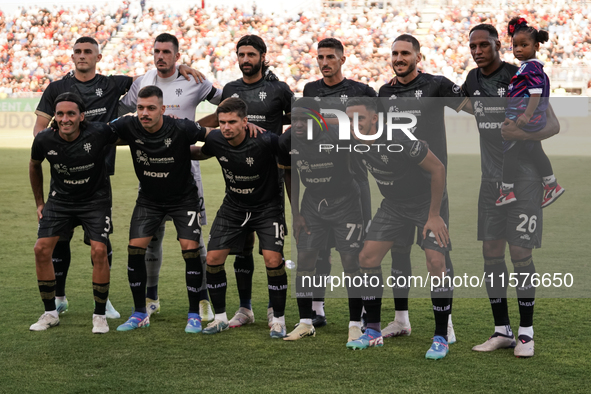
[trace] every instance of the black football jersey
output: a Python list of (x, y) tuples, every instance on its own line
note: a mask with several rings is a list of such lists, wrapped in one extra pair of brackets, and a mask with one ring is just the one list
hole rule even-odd
[(51, 177), (49, 193), (49, 199), (67, 203), (96, 202), (110, 199), (110, 189), (109, 182), (105, 167), (104, 148), (116, 142), (117, 137), (106, 124), (90, 122), (87, 126), (74, 141), (69, 142), (61, 138), (58, 131), (51, 128), (43, 130), (35, 138), (32, 146), (31, 155), (32, 160), (42, 161), (47, 159), (51, 167)]
[[(392, 140), (388, 141), (384, 135), (371, 145), (367, 152), (358, 152), (354, 154), (354, 158), (362, 163), (373, 176), (381, 193), (386, 199), (394, 201), (410, 201), (421, 202), (430, 200), (430, 181), (427, 173), (419, 165), (425, 158), (429, 150), (425, 143), (419, 140), (414, 141), (401, 134), (395, 133)], [(400, 145), (402, 151), (397, 151), (395, 144)]]
[(231, 97), (236, 97), (241, 99), (247, 103), (248, 109), (248, 121), (266, 130), (271, 131), (277, 135), (281, 135), (283, 131), (283, 115), (291, 112), (291, 102), (293, 94), (286, 83), (279, 81), (268, 81), (263, 78), (252, 84), (247, 84), (241, 79), (229, 83), (224, 86), (222, 96), (222, 100)]
[[(50, 83), (44, 91), (36, 110), (35, 114), (49, 118), (54, 117), (54, 100), (61, 94), (67, 92), (72, 92), (78, 94), (82, 99), (86, 107), (85, 118), (88, 121), (106, 123), (117, 118), (119, 99), (123, 95), (129, 90), (133, 82), (133, 78), (126, 76), (106, 76), (98, 74), (92, 79), (85, 82), (81, 82), (72, 76)], [(111, 146), (106, 153), (107, 169), (108, 174), (114, 174), (115, 158), (115, 147)]]
[(387, 98), (389, 103), (383, 103), (388, 112), (402, 112), (414, 114), (417, 119), (417, 125), (411, 130), (416, 138), (427, 142), (431, 150), (447, 168), (447, 153), (446, 132), (444, 118), (444, 107), (447, 106), (457, 111), (462, 108), (464, 101), (464, 94), (459, 86), (443, 76), (421, 73), (408, 84), (397, 83), (393, 85), (385, 84), (379, 89), (379, 97)]
[(206, 129), (187, 119), (174, 119), (165, 115), (161, 129), (154, 133), (150, 133), (144, 129), (137, 117), (127, 116), (110, 123), (114, 131), (129, 144), (135, 171), (140, 183), (139, 194), (149, 200), (163, 204), (173, 204), (190, 197), (195, 197), (197, 193), (197, 188), (191, 172), (191, 159), (190, 146), (205, 139)]
[(269, 132), (261, 133), (255, 138), (251, 138), (247, 133), (243, 142), (237, 146), (230, 145), (219, 130), (213, 130), (207, 137), (201, 152), (208, 156), (215, 156), (221, 166), (226, 186), (226, 195), (223, 202), (235, 207), (242, 208), (248, 211), (254, 211), (274, 203), (281, 205), (283, 200), (281, 193), (282, 185), (279, 180), (278, 169), (276, 157), (278, 153), (278, 136)]
[[(345, 78), (340, 83), (330, 86), (325, 83), (323, 79), (307, 83), (304, 87), (303, 94), (304, 97), (324, 98), (335, 98), (328, 101), (324, 99), (322, 104), (329, 104), (331, 109), (336, 109), (345, 112), (346, 108), (346, 104), (349, 98), (360, 97), (377, 97), (377, 94), (373, 88), (366, 84)], [(355, 179), (359, 182), (367, 182), (367, 170), (363, 167), (359, 166), (357, 162), (353, 160), (351, 166)], [(328, 114), (324, 117), (332, 117), (332, 115)]]
[[(500, 182), (502, 178), (503, 154), (503, 140), (501, 134), (502, 125), (505, 119), (505, 110), (507, 103), (506, 96), (511, 79), (519, 68), (513, 65), (503, 62), (499, 68), (489, 75), (484, 76), (478, 68), (473, 69), (469, 72), (466, 80), (462, 87), (463, 90), (470, 99), (474, 110), (474, 114), (480, 136), (481, 159), (482, 181)], [(520, 179), (538, 180), (539, 176), (526, 155), (521, 155), (520, 160)]]
[(351, 153), (345, 150), (337, 152), (336, 149), (319, 149), (323, 144), (337, 146), (339, 141), (337, 131), (330, 125), (327, 131), (321, 132), (312, 140), (292, 138), (291, 127), (279, 138), (280, 154), (279, 164), (286, 167), (291, 167), (299, 172), (300, 179), (306, 190), (304, 197), (309, 196), (315, 199), (340, 197), (355, 190), (354, 182), (350, 164)]

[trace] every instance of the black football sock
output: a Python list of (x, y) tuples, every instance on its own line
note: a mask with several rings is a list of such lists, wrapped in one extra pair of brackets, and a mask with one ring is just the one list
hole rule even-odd
[(234, 263), (234, 269), (240, 302), (240, 306), (248, 309), (252, 309), (251, 301), (252, 297), (252, 286), (254, 267), (254, 261), (252, 253), (247, 255), (236, 255)]
[(324, 249), (319, 252), (316, 263), (316, 274), (317, 278), (315, 283), (322, 283), (323, 285), (314, 289), (314, 296), (313, 301), (320, 302), (324, 302), (326, 289), (325, 282), (326, 284), (325, 277), (330, 275), (331, 271), (330, 249)]
[(106, 305), (108, 298), (110, 284), (109, 282), (102, 284), (97, 283), (93, 282), (93, 294), (95, 303), (94, 314), (99, 315), (105, 315)]
[(435, 320), (435, 331), (434, 335), (443, 336), (447, 341), (447, 330), (450, 311), (450, 282), (449, 277), (445, 277), (442, 284), (440, 286), (434, 287), (431, 291), (431, 295)]
[(199, 302), (200, 300), (199, 293), (203, 280), (203, 269), (199, 253), (199, 249), (192, 249), (188, 250), (184, 250), (181, 252), (186, 264), (186, 284), (188, 293), (189, 305), (189, 313), (199, 313)]
[(408, 311), (408, 299), (410, 288), (409, 278), (412, 274), (410, 253), (411, 247), (407, 247), (403, 248), (391, 249), (392, 264), (391, 273), (392, 277), (398, 279), (392, 283), (396, 284), (397, 283), (401, 285), (400, 287), (396, 285), (392, 287), (395, 309), (397, 311)]
[(44, 304), (45, 311), (55, 311), (56, 309), (55, 301), (56, 285), (56, 280), (52, 280), (46, 281), (38, 280), (38, 287), (40, 292), (41, 298)]
[(53, 251), (52, 258), (56, 280), (55, 295), (59, 297), (65, 297), (65, 288), (67, 276), (71, 260), (70, 241), (59, 241), (57, 242)]
[(146, 249), (133, 246), (128, 246), (128, 278), (134, 302), (135, 312), (147, 313), (146, 306), (146, 288), (147, 276), (145, 258)]
[(268, 285), (270, 302), (273, 304), (273, 313), (274, 317), (284, 317), (287, 293), (287, 285), (288, 281), (284, 263), (281, 263), (278, 267), (274, 268), (266, 267), (267, 273)]
[(518, 274), (517, 276), (519, 281), (516, 291), (518, 300), (520, 316), (520, 327), (529, 327), (533, 325), (533, 319), (536, 289), (532, 283), (532, 275), (536, 272), (534, 264), (531, 256), (530, 256), (521, 260), (512, 260), (514, 267), (514, 272)]
[(359, 269), (354, 270), (356, 271), (349, 272), (345, 272), (345, 285), (347, 289), (348, 296), (349, 310), (349, 321), (360, 321), (363, 308), (363, 301), (361, 297), (361, 292), (359, 286), (354, 285), (361, 283), (361, 273)]
[(226, 301), (227, 279), (225, 268), (224, 264), (214, 266), (207, 265), (206, 271), (207, 269), (206, 280), (211, 302), (214, 308), (215, 314), (221, 314), (226, 312)]
[[(494, 319), (495, 326), (510, 326), (510, 321), (508, 312), (507, 293), (507, 288), (508, 272), (504, 256), (485, 258), (484, 268), (485, 276), (485, 282)], [(505, 282), (503, 287), (503, 281)], [(493, 275), (491, 279), (491, 274)]]
[(312, 309), (312, 298), (315, 290), (312, 284), (315, 275), (315, 271), (303, 271), (297, 270), (296, 275), (296, 295), (300, 319), (312, 319), (313, 314)]
[(361, 291), (362, 300), (366, 313), (367, 328), (373, 329), (377, 331), (381, 331), (380, 323), (381, 319), (381, 308), (383, 292), (383, 276), (381, 266), (379, 267), (369, 268), (361, 267), (360, 272), (362, 276), (367, 278), (364, 282)]

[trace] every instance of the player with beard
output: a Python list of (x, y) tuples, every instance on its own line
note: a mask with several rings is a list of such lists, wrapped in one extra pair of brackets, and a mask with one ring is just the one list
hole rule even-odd
[(128, 143), (132, 154), (135, 172), (140, 184), (137, 201), (131, 219), (128, 252), (128, 278), (134, 302), (134, 312), (126, 322), (118, 327), (117, 331), (128, 331), (149, 326), (150, 322), (146, 307), (146, 286), (147, 276), (145, 260), (146, 248), (167, 215), (171, 217), (175, 225), (186, 269), (186, 285), (189, 302), (188, 318), (185, 333), (199, 333), (202, 329), (199, 308), (200, 297), (198, 291), (203, 281), (203, 269), (199, 253), (201, 234), (201, 229), (198, 218), (199, 206), (197, 187), (191, 171), (191, 145), (204, 140), (209, 130), (187, 119), (175, 119), (163, 115), (165, 111), (162, 90), (155, 86), (147, 86), (138, 91), (137, 110), (138, 116), (120, 118), (110, 124), (113, 131), (117, 133), (122, 140)]
[[(321, 250), (325, 250), (330, 237), (334, 237), (334, 242), (340, 255), (345, 277), (349, 307), (349, 328), (348, 342), (354, 341), (362, 335), (361, 320), (360, 294), (354, 284), (360, 275), (358, 258), (364, 232), (363, 219), (358, 188), (350, 168), (350, 153), (345, 151), (335, 152), (332, 148), (318, 152), (321, 146), (337, 146), (339, 141), (338, 133), (332, 125), (322, 129), (318, 123), (313, 123), (313, 135), (311, 139), (306, 139), (307, 121), (319, 113), (319, 103), (310, 98), (302, 98), (294, 103), (292, 113), (292, 126), (279, 139), (280, 149), (279, 164), (285, 168), (287, 186), (292, 208), (294, 232), (297, 245), (296, 293), (300, 319), (299, 325), (283, 340), (297, 340), (306, 336), (316, 336), (313, 321), (312, 297), (315, 290), (305, 283), (315, 276), (317, 256)], [(305, 189), (301, 202), (299, 201), (300, 179)], [(292, 173), (291, 166), (292, 162), (297, 166)]]
[[(323, 78), (316, 81), (307, 83), (304, 87), (303, 96), (307, 97), (322, 98), (323, 105), (329, 105), (334, 109), (345, 111), (347, 99), (355, 97), (377, 97), (375, 90), (366, 84), (345, 78), (342, 71), (342, 67), (346, 60), (342, 43), (334, 38), (325, 38), (318, 43), (317, 62)], [(371, 199), (367, 174), (367, 170), (354, 161), (351, 162), (354, 178), (360, 188), (363, 219), (366, 228), (371, 216)], [(327, 325), (324, 308), (324, 296), (325, 288), (320, 288), (313, 302), (313, 321), (315, 328)], [(331, 274), (330, 247), (319, 252), (316, 267), (316, 275), (322, 278)], [(336, 124), (336, 119), (326, 115), (327, 122)], [(361, 299), (357, 307), (361, 308)]]
[[(263, 40), (255, 35), (245, 35), (237, 43), (237, 55), (239, 67), (244, 77), (223, 86), (222, 100), (232, 97), (239, 98), (248, 104), (248, 121), (279, 136), (283, 131), (283, 124), (290, 124), (291, 101), (293, 94), (286, 83), (277, 80), (276, 76), (270, 72), (266, 58), (267, 48)], [(254, 261), (252, 252), (255, 239), (253, 233), (247, 239), (244, 251), (235, 257), (234, 267), (240, 302), (239, 308), (235, 315), (229, 322), (229, 327), (233, 328), (254, 322), (254, 315), (252, 311), (252, 285), (254, 266)], [(210, 127), (218, 127), (217, 114), (212, 114), (198, 121), (203, 125)], [(273, 314), (271, 302), (269, 302), (267, 315), (270, 326), (272, 322)], [(280, 179), (283, 180), (283, 174), (279, 173)]]
[[(154, 44), (154, 63), (157, 69), (149, 71), (144, 75), (135, 80), (129, 92), (120, 102), (120, 113), (135, 112), (139, 89), (151, 85), (158, 86), (163, 92), (167, 114), (194, 121), (196, 107), (202, 102), (206, 100), (215, 105), (219, 104), (222, 91), (214, 87), (211, 82), (207, 81), (197, 84), (193, 81), (183, 78), (177, 69), (176, 64), (180, 57), (178, 38), (165, 32), (156, 37)], [(147, 310), (150, 315), (160, 312), (160, 301), (158, 295), (158, 287), (159, 275), (162, 264), (162, 244), (165, 232), (165, 223), (168, 218), (162, 223), (146, 250), (147, 286)], [(199, 161), (193, 160), (192, 165), (192, 173), (196, 183), (200, 202), (199, 219), (202, 226), (207, 223), (203, 194), (203, 188)], [(207, 290), (204, 283), (200, 292), (200, 315), (202, 319), (207, 321), (212, 320), (213, 316), (207, 294)], [(205, 270), (206, 258), (206, 251), (203, 246), (200, 251), (203, 266)], [(205, 242), (201, 238), (199, 242), (202, 247)]]
[[(478, 67), (470, 71), (462, 88), (471, 100), (480, 135), (481, 161), (482, 176), (478, 206), (478, 240), (482, 240), (485, 276), (494, 275), (493, 283), (501, 283), (501, 277), (508, 278), (508, 273), (505, 261), (505, 252), (507, 243), (515, 273), (531, 275), (536, 272), (532, 258), (532, 249), (541, 246), (543, 217), (540, 203), (530, 203), (543, 200), (542, 178), (527, 155), (521, 155), (517, 169), (516, 189), (526, 197), (508, 206), (496, 207), (495, 203), (502, 178), (503, 154), (503, 140), (525, 140), (543, 140), (559, 132), (560, 126), (550, 105), (546, 113), (547, 123), (545, 128), (535, 133), (528, 133), (518, 128), (513, 121), (505, 122), (506, 95), (511, 79), (519, 68), (501, 61), (499, 36), (495, 27), (489, 24), (481, 24), (471, 28), (469, 45), (472, 56)], [(515, 347), (514, 354), (519, 357), (530, 357), (534, 355), (533, 318), (535, 299), (535, 290), (530, 281), (520, 282), (516, 288), (520, 318), (517, 344), (510, 326), (507, 299), (507, 289), (496, 284), (493, 288), (489, 279), (486, 284), (494, 319), (495, 330), (492, 336), (482, 344), (474, 346), (472, 350), (485, 352)]]
[(287, 291), (287, 275), (282, 257), (285, 227), (283, 199), (276, 158), (278, 151), (278, 136), (269, 132), (262, 133), (255, 138), (250, 137), (244, 129), (248, 121), (246, 102), (237, 98), (228, 98), (219, 105), (216, 112), (220, 129), (212, 132), (206, 139), (203, 147), (194, 147), (194, 158), (205, 159), (215, 156), (222, 169), (226, 186), (226, 195), (211, 228), (207, 257), (207, 284), (215, 314), (214, 320), (203, 330), (204, 334), (217, 334), (230, 328), (226, 312), (226, 299), (227, 279), (224, 266), (226, 258), (231, 252), (243, 250), (247, 236), (256, 231), (266, 267), (269, 297), (273, 306), (273, 318), (270, 331), (271, 338), (284, 338), (286, 331), (284, 315)]
[[(87, 123), (84, 116), (85, 107), (81, 98), (76, 94), (68, 92), (57, 96), (52, 112), (56, 116), (51, 126), (37, 134), (33, 143), (29, 169), (31, 185), (35, 199), (39, 224), (37, 241), (35, 245), (35, 260), (38, 284), (45, 311), (38, 321), (30, 327), (30, 331), (42, 331), (59, 324), (59, 317), (55, 302), (56, 278), (51, 256), (54, 248), (61, 236), (69, 234), (77, 224), (81, 224), (90, 240), (93, 269), (92, 280), (95, 305), (93, 317), (93, 333), (107, 333), (109, 329), (105, 315), (109, 291), (110, 273), (106, 245), (111, 224), (111, 194), (109, 182), (105, 167), (105, 147), (114, 143), (117, 139), (104, 123)], [(43, 196), (43, 175), (42, 162), (46, 158), (51, 166), (51, 180), (48, 200), (45, 202)]]
[(371, 223), (359, 258), (361, 274), (370, 278), (366, 283), (376, 283), (363, 289), (363, 301), (367, 314), (367, 327), (364, 335), (357, 340), (347, 343), (347, 348), (360, 349), (384, 345), (380, 329), (381, 297), (383, 293), (383, 282), (381, 263), (385, 255), (395, 245), (404, 245), (408, 237), (408, 230), (417, 227), (420, 235), (419, 244), (425, 252), (427, 267), (431, 277), (440, 279), (443, 283), (432, 287), (431, 294), (435, 323), (433, 342), (426, 354), (426, 359), (441, 359), (448, 354), (447, 332), (448, 318), (451, 307), (449, 299), (451, 288), (444, 278), (446, 271), (444, 254), (450, 245), (447, 227), (440, 213), (446, 179), (444, 166), (422, 141), (412, 140), (401, 131), (396, 130), (391, 139), (384, 135), (385, 125), (380, 125), (378, 135), (378, 118), (376, 100), (358, 98), (347, 101), (347, 112), (353, 130), (355, 115), (358, 119), (358, 133), (352, 130), (355, 138), (368, 146), (367, 150), (356, 150), (355, 156), (373, 176), (384, 198)]
[[(396, 38), (392, 45), (392, 67), (396, 75), (389, 84), (382, 86), (379, 91), (379, 97), (387, 98), (389, 112), (405, 112), (414, 114), (417, 118), (416, 128), (413, 132), (416, 138), (427, 142), (429, 148), (447, 169), (447, 148), (444, 118), (444, 107), (447, 106), (457, 111), (461, 110), (466, 103), (461, 88), (446, 78), (421, 72), (417, 69), (417, 65), (422, 59), (419, 41), (411, 35), (403, 34)], [(401, 288), (393, 287), (393, 292), (395, 307), (395, 319), (381, 332), (385, 337), (410, 335), (411, 329), (408, 312), (408, 295), (411, 287), (407, 286)], [(392, 262), (392, 277), (408, 277), (412, 274), (411, 270), (410, 253), (414, 238), (414, 231), (409, 228), (408, 239), (404, 244), (398, 244), (391, 250)], [(449, 204), (446, 189), (441, 206), (441, 216), (449, 228)], [(453, 286), (450, 298), (450, 314), (448, 328), (448, 343), (452, 345), (456, 340), (451, 317), (451, 304), (453, 300)], [(454, 272), (449, 253), (451, 246), (444, 251), (448, 276), (453, 278)], [(417, 231), (417, 242), (420, 242), (420, 235)]]
[[(119, 98), (126, 93), (136, 78), (122, 75), (106, 76), (96, 73), (96, 65), (102, 58), (98, 43), (91, 37), (81, 37), (76, 40), (71, 57), (74, 64), (74, 70), (60, 80), (51, 82), (43, 93), (35, 113), (37, 117), (33, 132), (36, 136), (40, 131), (46, 128), (54, 115), (54, 102), (58, 95), (65, 92), (72, 92), (78, 94), (85, 104), (86, 111), (85, 116), (87, 121), (105, 123), (117, 118), (117, 111)], [(52, 257), (56, 274), (56, 303), (58, 312), (63, 313), (68, 310), (69, 303), (66, 297), (65, 290), (66, 280), (71, 260), (70, 243), (73, 233), (62, 236), (56, 245)], [(114, 174), (115, 162), (115, 146), (109, 146), (105, 148), (107, 172), (109, 176)], [(194, 78), (201, 80), (202, 74), (185, 66), (180, 66), (179, 71), (188, 79), (187, 72), (191, 73)], [(110, 318), (119, 318), (120, 314), (115, 310), (108, 300), (106, 316)], [(112, 261), (112, 248), (109, 240), (107, 240), (108, 257), (110, 266)], [(85, 243), (90, 243), (85, 235)]]

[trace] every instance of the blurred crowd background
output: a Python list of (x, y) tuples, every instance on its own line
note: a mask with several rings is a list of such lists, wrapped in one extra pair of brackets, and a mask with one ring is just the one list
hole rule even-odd
[(3, 11), (0, 4), (0, 97), (37, 97), (51, 81), (58, 79), (73, 68), (70, 58), (74, 41), (81, 36), (92, 36), (99, 42), (103, 56), (97, 70), (103, 74), (141, 75), (153, 67), (152, 46), (154, 38), (162, 32), (170, 32), (180, 39), (181, 62), (199, 70), (215, 83), (221, 86), (241, 76), (236, 60), (235, 43), (245, 34), (258, 34), (266, 41), (271, 69), (299, 95), (305, 83), (321, 78), (315, 58), (317, 41), (329, 37), (339, 38), (345, 46), (347, 60), (343, 69), (346, 77), (367, 83), (377, 89), (394, 75), (390, 65), (390, 45), (395, 37), (403, 33), (413, 34), (421, 41), (423, 57), (420, 67), (425, 72), (444, 75), (456, 83), (462, 83), (470, 69), (475, 67), (468, 46), (468, 31), (478, 23), (491, 23), (500, 31), (503, 48), (503, 60), (516, 64), (506, 31), (508, 19), (517, 15), (525, 17), (532, 25), (550, 31), (550, 41), (542, 46), (538, 56), (544, 63), (555, 94), (588, 95), (591, 90), (591, 3), (576, 1), (482, 1), (475, 3), (444, 1), (327, 1), (312, 10), (271, 13), (251, 2), (241, 8), (201, 1), (180, 11), (159, 3), (141, 1), (123, 1), (119, 8), (107, 7), (24, 6), (13, 12)]

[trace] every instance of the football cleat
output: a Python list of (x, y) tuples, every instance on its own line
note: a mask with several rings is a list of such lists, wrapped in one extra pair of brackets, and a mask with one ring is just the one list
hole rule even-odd
[(189, 313), (188, 316), (187, 324), (185, 330), (186, 333), (200, 333), (202, 332), (202, 328), (201, 319), (200, 315), (195, 313)]
[(473, 351), (486, 352), (497, 350), (497, 349), (514, 348), (516, 345), (515, 339), (513, 335), (509, 336), (501, 334), (502, 333), (495, 332), (488, 340), (481, 344), (477, 345), (472, 348)]
[(386, 328), (381, 331), (384, 338), (394, 337), (399, 336), (410, 336), (411, 332), (411, 327), (410, 323), (406, 324), (393, 320), (395, 321), (390, 322)]
[(209, 301), (204, 299), (199, 302), (199, 314), (201, 317), (203, 322), (204, 321), (210, 321), (214, 319), (214, 315)]
[(228, 324), (230, 328), (234, 328), (242, 326), (242, 325), (251, 324), (255, 322), (255, 318), (253, 312), (249, 308), (240, 307)]
[(146, 308), (147, 312), (150, 316), (155, 313), (159, 313), (160, 311), (160, 303), (159, 298), (155, 300), (148, 298), (146, 298)]
[(30, 326), (30, 331), (43, 331), (55, 326), (59, 325), (60, 321), (59, 322), (59, 317), (55, 317), (46, 311), (38, 320), (38, 321)]
[(299, 324), (293, 331), (288, 334), (283, 339), (287, 341), (293, 341), (298, 340), (304, 337), (310, 336), (315, 337), (315, 327), (311, 324)]
[(501, 206), (509, 204), (517, 200), (515, 195), (512, 189), (503, 191), (503, 189), (501, 189), (499, 198), (496, 201), (495, 205), (497, 206)]
[(566, 190), (556, 183), (556, 185), (552, 187), (552, 186), (545, 185), (544, 187), (544, 191), (543, 200), (541, 205), (542, 209), (548, 206), (558, 199), (565, 191)]
[(223, 331), (228, 330), (229, 326), (230, 325), (226, 322), (219, 320), (213, 320), (213, 321), (209, 323), (205, 329), (203, 329), (203, 334), (207, 334), (210, 335), (219, 333)]
[(314, 312), (312, 319), (312, 323), (315, 328), (317, 328), (322, 327), (327, 325), (327, 320), (325, 316), (323, 315), (319, 315)]
[(68, 311), (69, 302), (65, 296), (62, 301), (57, 296), (55, 300), (56, 308), (58, 314), (62, 314)]
[(363, 333), (360, 327), (356, 326), (350, 326), (348, 332), (348, 342), (351, 342), (356, 340), (360, 338), (363, 334)]
[(109, 332), (109, 327), (107, 321), (107, 319), (105, 315), (94, 315), (93, 318), (93, 326), (92, 333), (97, 334), (104, 334)]
[(426, 359), (431, 359), (436, 360), (444, 358), (449, 352), (448, 344), (445, 338), (441, 336), (436, 336), (433, 338), (433, 342), (430, 348), (427, 352), (425, 356)]
[(514, 351), (514, 355), (519, 358), (526, 358), (534, 356), (534, 340), (530, 337), (526, 335), (519, 335)]
[(450, 345), (456, 343), (456, 337), (453, 325), (449, 323), (448, 322), (447, 335), (448, 340), (447, 341), (448, 345)]
[(381, 332), (374, 330), (370, 328), (367, 328), (364, 334), (357, 339), (352, 341), (349, 341), (346, 345), (347, 348), (355, 350), (360, 350), (365, 349), (369, 347), (383, 347), (383, 337)]
[(273, 323), (271, 328), (270, 331), (270, 337), (273, 338), (284, 338), (286, 335), (286, 325), (278, 322), (274, 322), (276, 323)]
[(109, 299), (108, 299), (106, 304), (106, 308), (105, 313), (106, 318), (113, 319), (118, 319), (121, 317), (119, 312), (116, 310), (115, 309)]
[(140, 328), (145, 328), (150, 326), (149, 318), (149, 314), (140, 312), (134, 312), (129, 318), (126, 322), (117, 327), (117, 331), (129, 331), (134, 330)]

